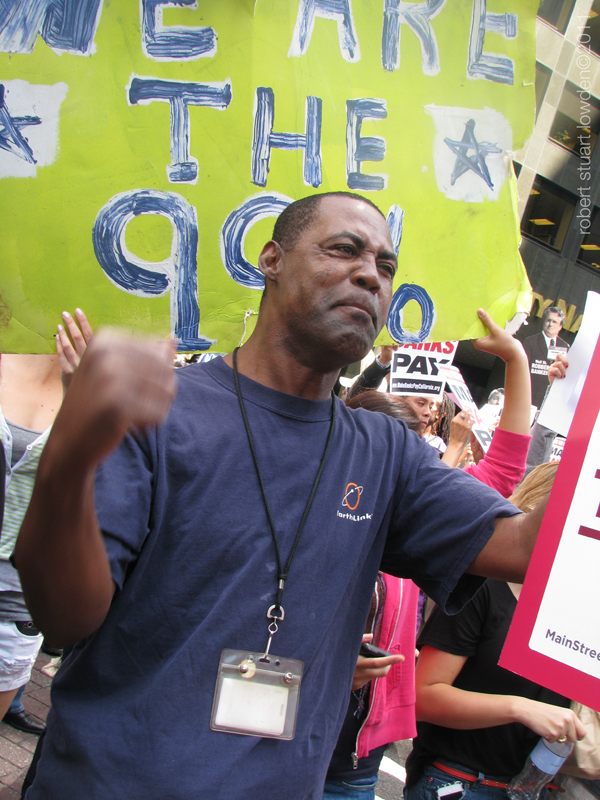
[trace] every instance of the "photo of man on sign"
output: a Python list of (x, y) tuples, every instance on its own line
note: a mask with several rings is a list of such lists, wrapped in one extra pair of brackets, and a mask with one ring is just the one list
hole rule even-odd
[(532, 394), (532, 403), (540, 409), (549, 384), (547, 375), (549, 366), (557, 359), (558, 354), (567, 354), (570, 345), (559, 336), (563, 324), (564, 314), (562, 310), (553, 306), (545, 309), (542, 318), (542, 332), (525, 338), (523, 344), (530, 366)]

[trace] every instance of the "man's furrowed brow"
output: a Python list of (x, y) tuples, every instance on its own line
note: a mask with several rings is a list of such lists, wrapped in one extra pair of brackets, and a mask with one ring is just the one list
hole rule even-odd
[(387, 260), (393, 261), (397, 268), (397, 257), (394, 251), (387, 250), (383, 250), (379, 252), (378, 257)]
[(348, 231), (344, 230), (336, 233), (328, 237), (328, 240), (339, 238), (348, 238), (360, 249), (366, 249), (366, 242), (362, 237), (355, 233)]
[[(341, 237), (349, 238), (356, 246), (360, 250), (366, 249), (367, 245), (365, 240), (359, 235), (350, 231), (340, 231), (327, 238), (330, 240)], [(378, 252), (377, 257), (381, 259), (393, 261), (397, 269), (397, 258), (396, 253), (392, 250), (383, 249)]]

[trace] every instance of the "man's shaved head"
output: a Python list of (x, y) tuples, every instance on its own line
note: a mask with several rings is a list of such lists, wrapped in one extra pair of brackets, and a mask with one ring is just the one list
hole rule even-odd
[(285, 252), (292, 249), (304, 231), (311, 226), (317, 216), (322, 199), (326, 197), (339, 196), (348, 197), (366, 203), (372, 207), (386, 219), (380, 209), (370, 200), (358, 194), (344, 191), (337, 191), (312, 195), (294, 202), (285, 208), (276, 221), (273, 232), (272, 240), (278, 243)]
[(259, 267), (266, 280), (258, 324), (264, 324), (273, 330), (298, 362), (329, 373), (364, 356), (385, 323), (392, 297), (397, 261), (387, 220), (373, 203), (353, 193), (334, 192), (309, 197), (294, 203), (284, 210), (276, 223), (273, 237), (264, 247), (259, 258)]

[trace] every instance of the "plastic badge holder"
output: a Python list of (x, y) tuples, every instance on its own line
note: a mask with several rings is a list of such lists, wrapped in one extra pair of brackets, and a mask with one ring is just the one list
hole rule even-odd
[(559, 346), (555, 346), (554, 348), (549, 347), (547, 354), (548, 360), (555, 361), (559, 354), (567, 355), (568, 349), (564, 347)]
[(294, 738), (299, 698), (299, 691), (304, 666), (302, 661), (269, 655), (264, 659), (264, 652), (252, 652), (226, 649), (222, 651), (214, 697), (210, 726), (212, 730), (269, 738), (290, 740)]

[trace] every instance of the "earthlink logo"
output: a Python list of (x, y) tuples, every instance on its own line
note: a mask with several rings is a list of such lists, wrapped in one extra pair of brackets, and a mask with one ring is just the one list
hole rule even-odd
[(342, 503), (343, 506), (347, 507), (350, 511), (354, 511), (358, 508), (363, 490), (363, 486), (359, 486), (355, 483), (351, 482), (346, 485), (345, 494)]

